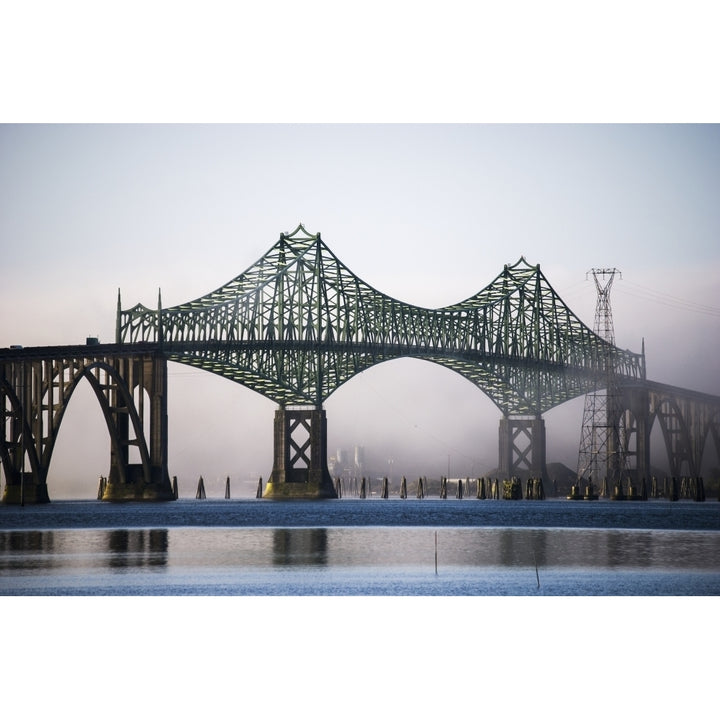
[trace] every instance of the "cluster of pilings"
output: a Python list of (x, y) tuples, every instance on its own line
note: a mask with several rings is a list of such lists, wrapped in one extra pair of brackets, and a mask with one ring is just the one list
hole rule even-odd
[[(197, 487), (195, 499), (207, 499), (203, 476), (200, 476)], [(224, 499), (231, 499), (230, 478), (228, 475), (226, 479), (224, 495)], [(262, 477), (260, 477), (258, 481), (258, 485), (256, 493), (256, 498), (261, 498), (263, 485)], [(177, 478), (173, 476), (173, 491), (176, 499), (178, 498)]]
[[(198, 481), (195, 498), (200, 500), (207, 499), (207, 497), (203, 475), (201, 475)], [(229, 475), (226, 479), (224, 495), (225, 499), (231, 499), (230, 483), (230, 479)], [(175, 499), (178, 499), (178, 488), (177, 477), (173, 476), (172, 488)]]
[(703, 481), (702, 477), (693, 478), (689, 477), (682, 477), (680, 484), (680, 490), (679, 494), (681, 499), (689, 499), (702, 502), (705, 501), (705, 494)]
[[(655, 477), (652, 478), (650, 496), (654, 498), (660, 498), (667, 499), (671, 501), (677, 501), (681, 499), (687, 499), (699, 502), (704, 502), (706, 498), (704, 486), (704, 482), (702, 477), (682, 477), (678, 480), (675, 476), (671, 477), (664, 477), (661, 485)], [(717, 498), (720, 500), (720, 493)]]
[(675, 477), (670, 478), (664, 477), (662, 485), (654, 475), (651, 480), (649, 493), (645, 477), (641, 479), (639, 488), (628, 478), (626, 482), (620, 481), (615, 483), (609, 493), (604, 480), (598, 496), (590, 478), (586, 484), (583, 478), (573, 485), (567, 499), (574, 500), (595, 500), (599, 497), (607, 497), (611, 500), (618, 501), (646, 501), (650, 498), (677, 501), (681, 499), (687, 499), (702, 502), (706, 499), (702, 477), (693, 478), (689, 477), (681, 477), (679, 485)]
[[(616, 483), (609, 494), (603, 482), (599, 494), (591, 478), (586, 481), (583, 477), (571, 487), (567, 500), (595, 500), (604, 496), (616, 501), (645, 501), (651, 498), (675, 501), (685, 499), (703, 503), (706, 499), (703, 478), (681, 477), (679, 481), (674, 477), (665, 477), (661, 483), (653, 475), (649, 492), (644, 477), (638, 488), (630, 481)], [(476, 499), (533, 500), (546, 500), (542, 477), (532, 477), (527, 480), (524, 489), (521, 480), (516, 477), (503, 480), (481, 477), (475, 481), (458, 479), (454, 497), (459, 500), (471, 495), (471, 483), (476, 482), (475, 495)], [(373, 495), (371, 481), (365, 477), (348, 479), (336, 477), (334, 485), (338, 498), (348, 495), (365, 499)], [(427, 477), (419, 477), (416, 484), (416, 499), (429, 498)], [(383, 476), (380, 485), (380, 499), (390, 498), (390, 480)], [(440, 476), (439, 499), (448, 499), (448, 477)], [(204, 480), (200, 475), (194, 499), (207, 499)], [(407, 479), (403, 476), (400, 482), (399, 497), (405, 500), (409, 495)], [(97, 499), (102, 499), (108, 481), (107, 477), (100, 476)], [(256, 498), (263, 498), (263, 479), (259, 477)], [(178, 498), (177, 476), (173, 476), (172, 486), (174, 497)], [(230, 499), (230, 479), (228, 475), (225, 486), (225, 499)]]
[[(570, 494), (566, 498), (570, 500), (597, 500), (599, 496), (596, 491), (591, 478), (588, 479), (587, 484), (582, 477), (577, 483), (571, 486)], [(605, 491), (602, 489), (601, 493)]]
[[(475, 483), (475, 498), (480, 499), (501, 499), (501, 491), (503, 499), (523, 499), (542, 500), (546, 498), (542, 479), (533, 477), (528, 479), (524, 490), (521, 480), (515, 477), (502, 481), (497, 479), (481, 477), (476, 480), (460, 479), (456, 482), (454, 497), (459, 500), (472, 495), (472, 484)], [(355, 478), (348, 479), (336, 477), (334, 485), (338, 498), (349, 495), (365, 499), (374, 495), (370, 478), (362, 477), (360, 481)], [(415, 498), (420, 499), (429, 497), (427, 477), (419, 477), (416, 484)], [(391, 494), (389, 478), (383, 477), (380, 481), (379, 498), (388, 499)], [(441, 475), (438, 495), (440, 499), (448, 499), (449, 478)], [(398, 493), (401, 500), (410, 497), (407, 478), (402, 476)]]

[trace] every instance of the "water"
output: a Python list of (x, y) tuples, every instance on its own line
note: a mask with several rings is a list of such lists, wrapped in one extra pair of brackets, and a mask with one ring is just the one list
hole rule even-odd
[(164, 504), (110, 504), (93, 501), (57, 501), (45, 506), (0, 507), (0, 610), (3, 620), (5, 706), (12, 718), (45, 717), (66, 706), (76, 718), (127, 718), (138, 714), (179, 717), (286, 716), (310, 707), (314, 717), (475, 717), (482, 713), (514, 718), (551, 712), (554, 717), (608, 718), (618, 711), (652, 717), (715, 717), (716, 665), (702, 654), (720, 643), (716, 599), (720, 592), (720, 503), (519, 501), (356, 499), (332, 501), (185, 500)]
[(720, 503), (650, 501), (642, 503), (542, 501), (413, 500), (345, 500), (331, 501), (181, 500), (162, 504), (112, 504), (93, 501), (57, 501), (45, 506), (0, 506), (0, 591), (1, 595), (126, 596), (594, 596), (720, 596)]

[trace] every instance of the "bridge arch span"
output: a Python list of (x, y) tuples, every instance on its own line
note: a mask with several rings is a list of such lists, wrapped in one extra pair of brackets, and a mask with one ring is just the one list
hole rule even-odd
[[(371, 455), (373, 445), (385, 459), (385, 466), (377, 469), (386, 473), (406, 474), (410, 482), (410, 473), (421, 472), (429, 477), (448, 473), (448, 455), (450, 455), (451, 473), (475, 473), (489, 469), (495, 463), (498, 409), (489, 397), (462, 375), (439, 364), (416, 358), (405, 357), (375, 365), (338, 388), (325, 404), (329, 419), (332, 414), (328, 446), (331, 454), (337, 450), (335, 438), (355, 438)], [(389, 459), (393, 460), (392, 468), (388, 467)]]

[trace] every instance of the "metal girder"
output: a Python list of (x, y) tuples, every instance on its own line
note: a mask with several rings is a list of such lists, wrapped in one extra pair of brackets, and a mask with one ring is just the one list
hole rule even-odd
[(319, 404), (354, 375), (375, 364), (403, 356), (424, 359), (452, 369), (470, 380), (491, 398), (504, 414), (540, 413), (591, 390), (603, 381), (610, 358), (617, 375), (637, 380), (644, 376), (643, 356), (608, 344), (577, 318), (548, 283), (538, 265), (530, 265), (523, 258), (505, 268), (487, 287), (460, 303), (436, 309), (423, 308), (398, 301), (363, 282), (342, 264), (317, 234), (309, 234), (301, 224), (290, 234), (281, 234), (277, 243), (257, 262), (230, 282), (198, 299), (175, 307), (151, 309), (141, 305), (122, 311), (118, 298), (117, 343), (158, 342), (167, 358), (219, 374), (250, 388), (281, 404)]

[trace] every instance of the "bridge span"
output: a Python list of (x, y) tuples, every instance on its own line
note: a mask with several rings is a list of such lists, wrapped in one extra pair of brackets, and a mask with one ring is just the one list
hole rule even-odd
[(322, 403), (340, 386), (373, 365), (401, 357), (413, 357), (439, 364), (464, 376), (493, 401), (500, 411), (498, 471), (506, 478), (523, 470), (546, 480), (544, 412), (571, 399), (613, 384), (620, 399), (608, 420), (621, 429), (614, 452), (631, 478), (649, 477), (651, 428), (659, 422), (673, 474), (697, 474), (709, 440), (720, 454), (720, 398), (647, 381), (644, 354), (618, 348), (591, 331), (561, 300), (538, 266), (521, 259), (505, 268), (488, 286), (464, 301), (435, 310), (406, 304), (374, 289), (346, 268), (321, 239), (301, 226), (284, 234), (262, 258), (228, 283), (196, 300), (169, 308), (138, 305), (124, 310), (118, 293), (116, 343), (0, 349), (0, 399), (3, 409), (0, 455), (5, 481), (2, 502), (49, 502), (47, 476), (58, 431), (75, 388), (84, 378), (90, 383), (101, 406), (111, 440), (110, 468), (103, 495), (104, 500), (173, 500), (168, 468), (167, 362), (179, 362), (209, 371), (254, 390), (276, 402), (273, 467), (263, 496), (271, 498), (337, 497), (327, 466), (327, 420)]

